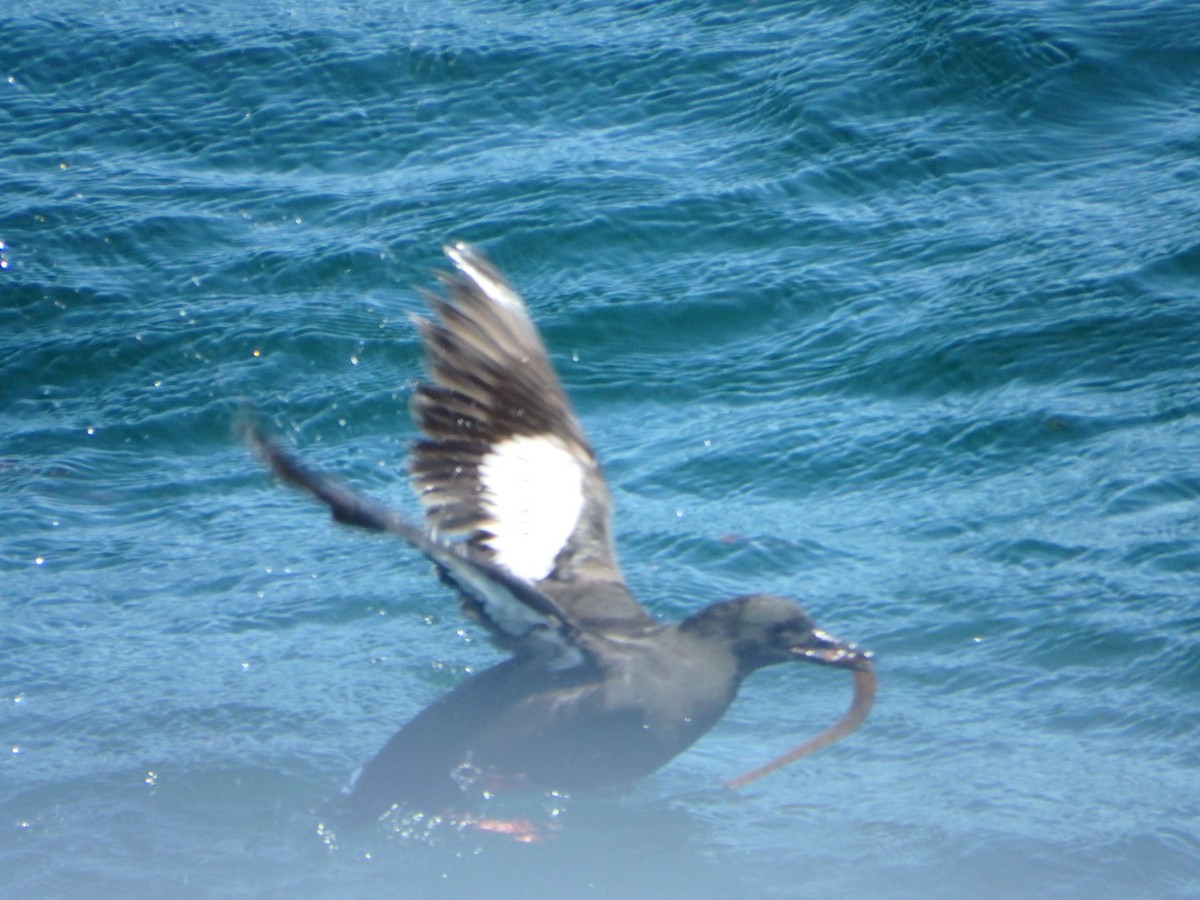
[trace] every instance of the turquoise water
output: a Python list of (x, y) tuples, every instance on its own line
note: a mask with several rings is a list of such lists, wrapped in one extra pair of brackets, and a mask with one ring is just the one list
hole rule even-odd
[[(655, 3), (129, 3), (40, 2), (7, 10), (0, 45), (0, 865), (8, 896), (965, 897), (1196, 897), (1200, 886), (1200, 11), (1193, 2)], [(614, 488), (619, 549), (632, 587), (656, 613), (671, 617), (746, 588), (801, 596), (824, 627), (876, 650), (882, 687), (873, 717), (849, 740), (731, 796), (714, 786), (834, 720), (850, 697), (845, 675), (800, 667), (759, 673), (722, 724), (694, 748), (626, 794), (528, 799), (522, 812), (560, 827), (538, 846), (444, 828), (328, 835), (316, 810), (413, 713), (496, 655), (456, 615), (452, 599), (406, 547), (336, 527), (306, 499), (271, 483), (230, 430), (250, 404), (315, 463), (411, 513), (403, 466), (420, 353), (409, 321), (446, 239), (479, 242), (526, 295)]]

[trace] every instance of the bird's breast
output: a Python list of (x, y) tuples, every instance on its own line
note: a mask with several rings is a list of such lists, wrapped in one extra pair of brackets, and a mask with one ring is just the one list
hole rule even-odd
[(704, 653), (686, 643), (631, 642), (606, 675), (604, 704), (610, 709), (635, 713), (643, 731), (689, 734), (693, 740), (712, 726), (729, 706), (736, 692), (737, 683), (736, 666), (732, 656)]

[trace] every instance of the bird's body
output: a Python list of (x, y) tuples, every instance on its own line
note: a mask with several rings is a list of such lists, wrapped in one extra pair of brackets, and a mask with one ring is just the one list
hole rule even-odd
[(555, 672), (524, 656), (515, 656), (469, 679), (416, 716), (366, 765), (349, 794), (351, 808), (355, 797), (403, 796), (406, 803), (446, 809), (487, 792), (517, 788), (578, 791), (631, 782), (659, 768), (708, 730), (719, 719), (733, 698), (733, 678), (722, 678), (705, 666), (663, 665), (658, 653), (639, 650), (620, 654), (621, 664), (604, 672), (587, 666)]
[[(458, 272), (443, 277), (448, 296), (427, 295), (437, 321), (416, 321), (428, 354), (429, 380), (416, 387), (413, 413), (424, 434), (410, 460), (413, 482), (426, 512), (422, 528), (300, 465), (278, 445), (256, 434), (251, 436), (276, 473), (327, 502), (338, 521), (393, 533), (430, 557), (443, 581), (457, 592), (463, 608), (511, 658), (468, 679), (408, 722), (365, 767), (346, 793), (341, 806), (354, 817), (376, 816), (396, 805), (441, 810), (471, 803), (480, 795), (511, 788), (574, 791), (630, 782), (656, 770), (699, 738), (723, 716), (747, 673), (774, 663), (804, 659), (869, 673), (870, 654), (822, 632), (795, 601), (757, 593), (716, 603), (679, 622), (658, 622), (633, 598), (620, 574), (611, 537), (609, 493), (595, 456), (581, 431), (522, 301), (481, 254), (463, 243), (446, 249)], [(850, 727), (857, 725), (871, 704), (868, 696)]]

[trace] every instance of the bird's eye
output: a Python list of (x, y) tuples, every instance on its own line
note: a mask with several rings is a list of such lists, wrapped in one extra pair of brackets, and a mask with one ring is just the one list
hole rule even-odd
[(786, 641), (790, 643), (790, 639), (795, 630), (790, 622), (776, 622), (767, 629), (767, 636), (772, 639)]

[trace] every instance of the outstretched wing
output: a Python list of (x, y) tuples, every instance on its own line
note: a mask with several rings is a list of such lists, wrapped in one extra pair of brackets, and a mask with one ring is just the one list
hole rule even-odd
[(573, 667), (590, 658), (587, 639), (567, 612), (529, 583), (513, 575), (487, 559), (482, 559), (466, 544), (448, 544), (426, 534), (422, 528), (381, 505), (358, 494), (342, 484), (310, 470), (255, 428), (247, 425), (244, 434), (254, 450), (282, 480), (307, 491), (328, 505), (335, 521), (371, 530), (390, 533), (413, 546), (433, 562), (441, 578), (461, 595), (466, 611), (487, 628), (496, 644), (518, 653), (542, 657), (553, 670)]
[(426, 295), (436, 321), (416, 320), (426, 350), (429, 381), (417, 386), (412, 411), (426, 437), (417, 442), (411, 460), (412, 481), (424, 507), (426, 524), (432, 533), (466, 534), (466, 544), (510, 574), (533, 584), (582, 625), (645, 626), (653, 621), (627, 590), (617, 564), (610, 528), (611, 499), (595, 456), (578, 423), (521, 298), (479, 251), (462, 242), (444, 249), (457, 271), (440, 275), (446, 296)]

